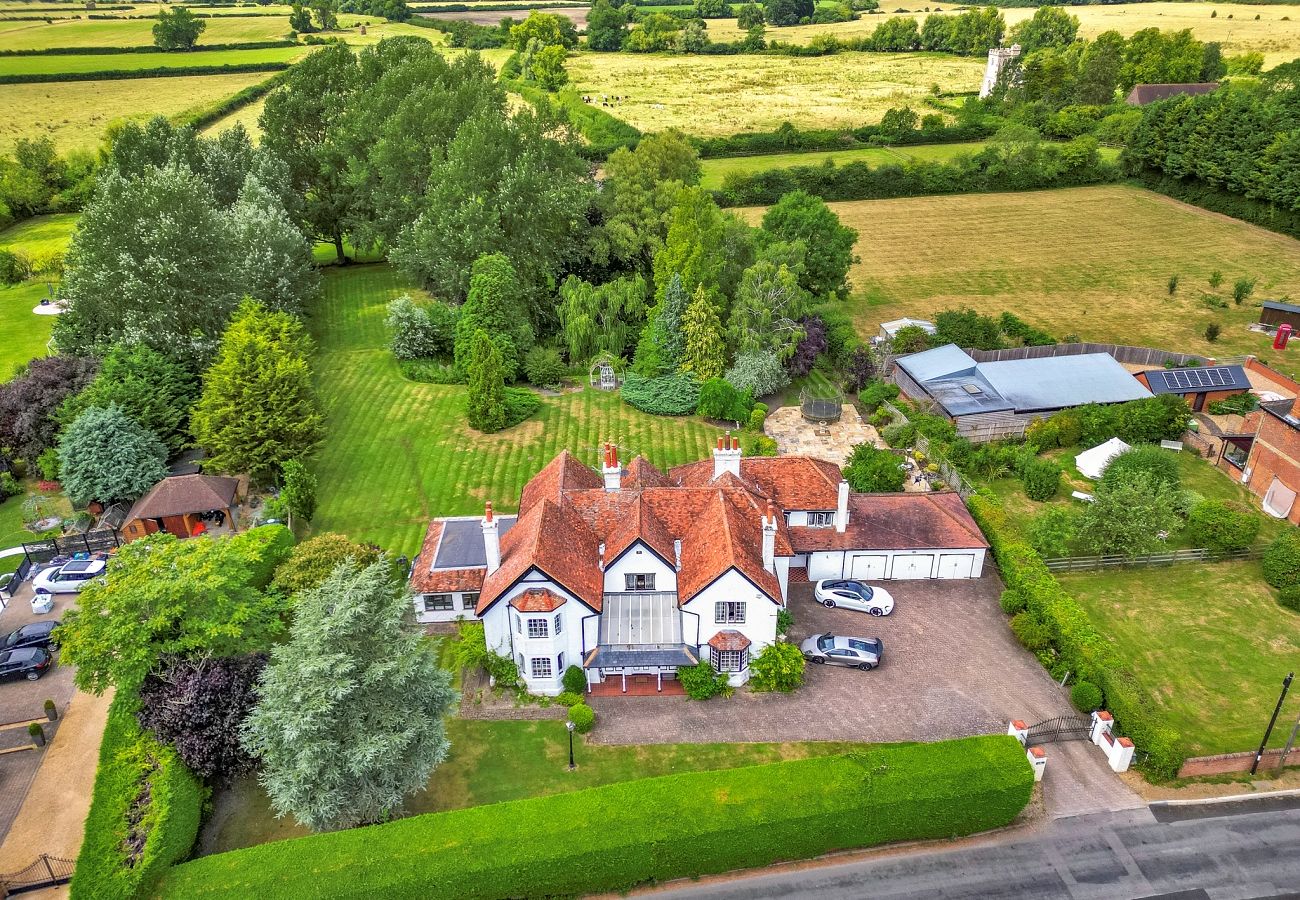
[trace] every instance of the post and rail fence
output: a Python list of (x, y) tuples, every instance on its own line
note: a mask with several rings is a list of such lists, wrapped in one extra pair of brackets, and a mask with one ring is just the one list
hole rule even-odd
[(1044, 563), (1052, 572), (1090, 571), (1107, 568), (1142, 567), (1169, 565), (1186, 562), (1247, 560), (1260, 558), (1267, 548), (1266, 544), (1233, 551), (1220, 552), (1204, 548), (1196, 548), (1130, 557), (1122, 555), (1102, 555), (1050, 558), (1045, 558)]

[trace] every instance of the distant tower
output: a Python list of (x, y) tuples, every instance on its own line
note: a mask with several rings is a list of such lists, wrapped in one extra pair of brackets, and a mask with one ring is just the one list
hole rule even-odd
[(1006, 65), (1019, 57), (1021, 50), (1020, 45), (1016, 44), (1008, 48), (994, 48), (989, 50), (986, 70), (979, 94), (981, 100), (991, 95), (998, 83), (999, 76)]

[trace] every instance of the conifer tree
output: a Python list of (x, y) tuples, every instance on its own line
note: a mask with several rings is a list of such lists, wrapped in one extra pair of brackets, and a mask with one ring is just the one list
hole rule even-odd
[(467, 419), (470, 426), (482, 432), (488, 433), (497, 431), (504, 427), (506, 419), (502, 354), (485, 330), (480, 329), (474, 335), (468, 362), (468, 380)]
[(721, 324), (707, 289), (701, 285), (687, 308), (683, 319), (684, 349), (680, 370), (684, 372), (691, 372), (702, 382), (722, 376), (725, 365), (725, 358)]

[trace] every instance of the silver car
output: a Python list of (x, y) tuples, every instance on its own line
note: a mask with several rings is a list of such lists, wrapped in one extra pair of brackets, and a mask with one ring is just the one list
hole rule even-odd
[(826, 633), (808, 638), (801, 645), (801, 650), (805, 658), (815, 664), (828, 664), (854, 667), (863, 671), (869, 671), (881, 664), (883, 657), (883, 642), (878, 638), (862, 638), (837, 635)]

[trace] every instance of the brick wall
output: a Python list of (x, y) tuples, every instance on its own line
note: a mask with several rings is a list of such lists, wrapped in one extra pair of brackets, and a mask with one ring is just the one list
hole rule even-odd
[[(1177, 777), (1182, 778), (1249, 772), (1255, 756), (1254, 751), (1190, 758), (1185, 761), (1179, 771)], [(1278, 748), (1265, 751), (1257, 772), (1270, 772), (1280, 768), (1282, 751)], [(1288, 760), (1293, 763), (1297, 761), (1297, 750), (1293, 750)]]
[[(1262, 500), (1276, 477), (1293, 490), (1300, 490), (1300, 431), (1270, 415), (1264, 413), (1260, 418), (1259, 428), (1247, 465), (1251, 472), (1249, 490)], [(1288, 518), (1292, 523), (1300, 524), (1300, 502), (1294, 503)]]

